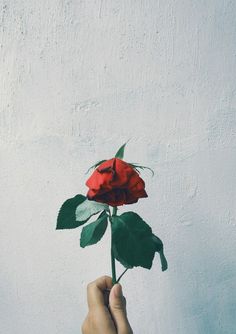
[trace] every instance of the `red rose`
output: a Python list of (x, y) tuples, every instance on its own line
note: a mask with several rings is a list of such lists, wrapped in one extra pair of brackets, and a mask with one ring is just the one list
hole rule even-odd
[(89, 188), (87, 195), (88, 199), (93, 200), (99, 202), (106, 203), (112, 206), (119, 206), (125, 204), (131, 204), (137, 202), (139, 198), (148, 197), (148, 196), (145, 190), (145, 183), (139, 175), (132, 166), (122, 160), (118, 158), (113, 158), (106, 161), (99, 165), (90, 177), (86, 182), (86, 184)]

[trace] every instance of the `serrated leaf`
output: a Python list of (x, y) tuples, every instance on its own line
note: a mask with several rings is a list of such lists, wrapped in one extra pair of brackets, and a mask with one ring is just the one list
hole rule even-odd
[(115, 155), (115, 158), (123, 159), (124, 155), (125, 145), (126, 147), (127, 142), (121, 146)]
[(101, 239), (104, 234), (106, 230), (108, 221), (107, 220), (107, 216), (106, 212), (102, 212), (102, 213), (96, 221), (89, 224), (84, 227), (83, 228), (81, 234), (80, 242), (80, 246), (84, 248), (84, 247), (95, 244)]
[(143, 220), (139, 215), (133, 212), (126, 212), (119, 216), (112, 216), (112, 242), (114, 255), (116, 259), (120, 262), (127, 268), (131, 268), (135, 266), (141, 266), (150, 270), (152, 263), (156, 249), (154, 243), (152, 239), (152, 231), (150, 226), (146, 223)]
[(109, 206), (106, 204), (90, 200), (87, 199), (77, 206), (75, 213), (76, 217), (76, 221), (82, 221), (87, 220), (92, 216), (102, 211), (109, 211)]
[(163, 243), (157, 236), (153, 234), (152, 237), (153, 240), (155, 245), (156, 251), (159, 253), (161, 262), (162, 270), (163, 271), (167, 270), (168, 267), (168, 263), (166, 258), (164, 254), (164, 250)]
[(104, 162), (108, 160), (103, 160), (105, 159), (99, 161), (89, 168), (85, 174), (87, 174), (90, 170), (94, 169)]
[(74, 197), (67, 200), (63, 203), (59, 211), (57, 218), (57, 224), (56, 229), (72, 229), (77, 227), (85, 223), (85, 221), (80, 220), (76, 221), (76, 217), (75, 213), (77, 206), (84, 202), (86, 199), (86, 197), (80, 194), (79, 194), (75, 196)]

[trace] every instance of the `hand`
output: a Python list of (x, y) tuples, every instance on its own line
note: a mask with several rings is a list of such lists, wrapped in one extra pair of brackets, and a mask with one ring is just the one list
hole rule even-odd
[[(112, 281), (111, 277), (107, 276), (103, 276), (88, 284), (87, 289), (87, 299), (89, 311), (87, 316), (82, 325), (82, 334), (134, 334), (131, 328), (127, 318), (126, 305), (126, 301), (122, 293), (122, 286), (118, 283), (112, 286)], [(109, 299), (109, 306), (107, 302)], [(106, 301), (106, 296), (108, 300)], [(109, 294), (108, 296), (107, 291)]]

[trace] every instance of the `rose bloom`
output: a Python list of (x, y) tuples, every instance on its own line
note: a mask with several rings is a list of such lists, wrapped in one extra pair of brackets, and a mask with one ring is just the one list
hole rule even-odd
[(145, 190), (145, 184), (143, 180), (131, 165), (122, 160), (118, 158), (113, 158), (106, 161), (97, 167), (93, 173), (86, 182), (87, 187), (88, 186), (89, 190), (87, 194), (87, 198), (95, 201), (105, 203), (112, 206), (118, 206), (126, 204), (131, 204), (137, 202), (139, 198), (148, 197), (148, 196)]

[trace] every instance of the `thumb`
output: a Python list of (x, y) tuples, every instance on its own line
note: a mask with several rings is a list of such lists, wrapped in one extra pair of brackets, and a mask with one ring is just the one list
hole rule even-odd
[(112, 288), (110, 292), (109, 299), (109, 306), (112, 317), (117, 329), (118, 334), (130, 334), (133, 332), (132, 331), (127, 318), (126, 307), (126, 302), (124, 297), (123, 296), (121, 284), (117, 283)]

